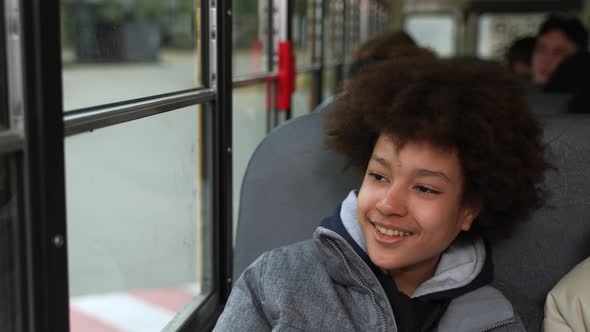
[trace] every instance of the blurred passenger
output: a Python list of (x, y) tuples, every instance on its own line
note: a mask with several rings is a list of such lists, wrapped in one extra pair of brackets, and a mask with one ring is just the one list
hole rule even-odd
[[(435, 54), (424, 49), (418, 48), (415, 42), (409, 34), (401, 30), (395, 30), (370, 39), (361, 44), (353, 54), (354, 60), (349, 69), (348, 76), (350, 77), (357, 74), (361, 69), (370, 64), (388, 59), (400, 59), (406, 57), (414, 58), (417, 57), (435, 58)], [(316, 107), (315, 111), (322, 112), (328, 111), (332, 108), (335, 98), (339, 98), (337, 94), (326, 99)], [(342, 84), (337, 90), (342, 90)]]
[[(490, 286), (493, 276), (493, 262), (481, 235), (493, 231), (508, 235), (518, 221), (524, 220), (544, 202), (543, 180), (545, 171), (549, 166), (545, 158), (541, 127), (529, 112), (522, 85), (499, 66), (450, 63), (424, 56), (380, 61), (367, 65), (347, 82), (344, 92), (326, 116), (326, 146), (340, 154), (364, 176), (360, 190), (352, 190), (332, 215), (324, 219), (311, 239), (267, 252), (246, 269), (236, 283), (214, 331), (454, 331), (526, 331), (509, 301), (498, 291)], [(267, 230), (270, 237), (281, 228)]]
[(543, 324), (543, 332), (590, 332), (590, 258), (587, 258), (561, 279), (549, 293), (546, 299), (545, 308), (545, 314)]
[(572, 96), (568, 102), (567, 111), (570, 113), (590, 113), (590, 53), (586, 52), (578, 52), (564, 60), (553, 73), (548, 81), (543, 88), (543, 92), (550, 93), (572, 94)]
[(506, 56), (506, 60), (508, 65), (509, 71), (517, 76), (526, 80), (526, 81), (530, 81), (531, 77), (531, 66), (532, 56), (535, 46), (536, 41), (535, 37), (523, 37), (514, 41), (507, 51)]
[(548, 80), (553, 72), (565, 58), (573, 54), (578, 51), (586, 51), (588, 48), (588, 32), (580, 20), (574, 17), (551, 15), (541, 26), (538, 33), (535, 48), (532, 59), (532, 70), (533, 82), (537, 84), (545, 84)]
[(399, 57), (407, 55), (412, 56), (418, 54), (416, 53), (424, 54), (425, 51), (415, 52), (416, 44), (410, 35), (401, 30), (396, 30), (385, 34), (380, 35), (366, 41), (359, 46), (353, 55), (354, 60), (349, 71), (349, 75), (353, 75), (359, 71), (364, 65), (394, 57)]

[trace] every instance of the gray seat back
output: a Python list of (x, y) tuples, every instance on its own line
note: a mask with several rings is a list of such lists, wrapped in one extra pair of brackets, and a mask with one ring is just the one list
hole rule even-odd
[(563, 114), (567, 113), (567, 106), (568, 102), (571, 98), (571, 94), (554, 94), (544, 93), (537, 91), (529, 91), (528, 96), (529, 108), (533, 114), (539, 117), (551, 116)]
[(327, 98), (318, 105), (313, 111), (314, 112), (324, 112), (328, 111), (333, 107), (335, 100), (336, 97), (337, 99), (337, 96), (332, 96), (328, 98)]
[[(351, 172), (341, 173), (343, 159), (323, 148), (323, 121), (325, 112), (309, 114), (293, 120), (276, 129), (264, 139), (253, 155), (243, 180), (234, 260), (234, 276), (236, 277), (263, 252), (279, 246), (310, 238), (314, 230), (325, 216), (329, 215), (351, 189), (359, 187), (361, 177)], [(538, 331), (541, 323), (545, 296), (558, 280), (577, 263), (590, 254), (590, 175), (588, 169), (590, 165), (590, 115), (561, 115), (545, 123), (545, 139), (549, 143), (551, 158), (559, 170), (548, 175), (546, 181), (553, 194), (550, 205), (537, 211), (530, 220), (520, 225), (512, 237), (494, 244), (492, 250), (495, 272), (495, 284), (511, 301), (531, 331)]]
[(494, 244), (492, 250), (495, 272), (495, 286), (503, 292), (512, 302), (531, 331), (539, 331), (542, 321), (545, 296), (560, 278), (584, 258), (590, 256), (590, 115), (563, 115), (554, 117), (544, 123), (545, 140), (550, 146), (550, 159), (559, 170), (547, 174), (546, 182), (551, 194), (548, 206), (539, 210), (525, 223), (520, 224), (511, 238)]
[(359, 188), (360, 176), (351, 169), (344, 173), (342, 157), (324, 149), (323, 127), (325, 112), (314, 112), (291, 120), (271, 132), (260, 144), (252, 156), (243, 179), (234, 254), (234, 281), (243, 270), (265, 251), (287, 244), (310, 238), (312, 234), (323, 218), (331, 214), (352, 188)]

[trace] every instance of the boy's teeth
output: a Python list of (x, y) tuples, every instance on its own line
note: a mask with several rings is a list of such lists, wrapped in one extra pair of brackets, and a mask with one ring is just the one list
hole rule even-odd
[(398, 236), (403, 237), (412, 235), (412, 233), (400, 231), (400, 230), (389, 229), (378, 225), (375, 225), (377, 230), (381, 233), (390, 236)]

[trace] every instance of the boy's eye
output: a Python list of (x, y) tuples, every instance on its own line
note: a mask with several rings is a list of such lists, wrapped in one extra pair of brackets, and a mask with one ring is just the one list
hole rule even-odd
[(379, 174), (375, 173), (369, 173), (369, 176), (376, 180), (377, 181), (385, 181), (386, 179), (385, 177)]
[(422, 185), (419, 185), (415, 186), (415, 189), (423, 193), (434, 194), (440, 194), (440, 192), (432, 189), (428, 187)]

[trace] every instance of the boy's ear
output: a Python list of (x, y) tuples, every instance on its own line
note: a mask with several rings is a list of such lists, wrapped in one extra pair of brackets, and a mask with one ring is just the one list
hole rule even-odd
[(466, 231), (468, 231), (479, 214), (481, 209), (481, 203), (477, 202), (479, 203), (474, 203), (465, 205), (461, 214), (460, 220), (461, 230)]

